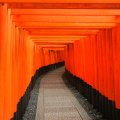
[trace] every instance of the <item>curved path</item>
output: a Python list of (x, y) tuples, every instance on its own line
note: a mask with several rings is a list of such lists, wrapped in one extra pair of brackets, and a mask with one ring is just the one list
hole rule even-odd
[(40, 83), (40, 87), (39, 91), (37, 107), (36, 115), (36, 119), (34, 120), (92, 120), (80, 104), (73, 94), (69, 89), (64, 82), (62, 78), (62, 75), (64, 71), (64, 69), (63, 67), (56, 70), (50, 72), (43, 77)]

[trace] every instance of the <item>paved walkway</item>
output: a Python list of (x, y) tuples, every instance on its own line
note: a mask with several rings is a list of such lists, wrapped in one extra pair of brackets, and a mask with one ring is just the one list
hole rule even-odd
[(62, 79), (62, 75), (64, 71), (64, 68), (60, 68), (51, 72), (50, 72), (42, 78), (40, 85), (37, 107), (36, 118), (35, 120), (92, 120), (86, 112), (79, 103), (78, 101), (73, 94), (65, 84), (63, 80)]

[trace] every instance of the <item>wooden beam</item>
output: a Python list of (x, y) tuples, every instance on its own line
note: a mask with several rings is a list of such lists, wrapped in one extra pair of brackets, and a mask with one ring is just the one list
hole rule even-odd
[(38, 46), (49, 48), (63, 48), (67, 45), (43, 45), (39, 44)]
[(92, 31), (96, 32), (94, 31), (98, 32), (97, 31), (102, 29), (90, 28), (27, 28), (24, 30), (31, 31), (37, 30), (35, 31), (40, 30), (40, 31), (44, 30), (42, 31), (50, 30), (50, 31), (55, 30), (59, 30), (70, 31), (72, 30), (75, 31), (73, 30), (78, 31)]
[(43, 32), (50, 31), (58, 31), (56, 32), (63, 31), (63, 32), (66, 31), (64, 32), (69, 31), (67, 32), (72, 31), (86, 32), (98, 32), (100, 30), (98, 29), (86, 29), (72, 28), (64, 28), (66, 29), (60, 28), (37, 28), (39, 29), (35, 28), (36, 29), (32, 28), (29, 28), (25, 30), (32, 32), (33, 31), (38, 31), (42, 32), (45, 31)]
[(17, 15), (15, 16), (16, 15), (12, 16), (12, 20), (15, 22), (34, 22), (49, 23), (55, 23), (53, 22), (58, 23), (114, 23), (115, 21), (115, 16), (57, 16), (53, 15), (55, 16), (51, 16), (47, 15), (49, 16), (35, 15)]
[[(103, 2), (99, 3), (101, 2), (97, 3), (88, 3), (88, 0), (87, 3), (74, 3), (76, 2), (70, 3), (41, 3), (37, 1), (35, 4), (35, 0), (33, 3), (26, 3), (24, 0), (24, 3), (20, 3), (18, 0), (13, 2), (17, 2), (15, 3), (10, 3), (8, 4), (8, 8), (12, 8), (16, 9), (14, 8), (25, 9), (120, 9), (120, 1), (118, 0), (117, 1), (117, 3), (115, 3), (115, 1), (110, 2), (112, 3), (101, 3)], [(100, 0), (102, 1), (104, 0)]]
[(78, 36), (82, 35), (83, 36), (87, 35), (94, 34), (98, 33), (99, 30), (83, 30), (75, 29), (77, 30), (72, 29), (74, 30), (70, 29), (29, 29), (31, 30), (27, 29), (27, 32), (28, 30), (30, 35), (32, 35), (36, 36), (34, 35), (39, 36), (54, 36), (52, 35), (57, 36), (61, 36), (59, 35), (64, 36), (69, 36), (67, 35), (72, 36)]
[(113, 27), (117, 24), (113, 23), (46, 23), (44, 24), (40, 22), (18, 22), (20, 23), (16, 23), (16, 25), (21, 27), (24, 28), (108, 28)]
[(62, 33), (63, 32), (59, 33), (55, 32), (57, 33), (40, 33), (34, 32), (30, 32), (29, 35), (42, 36), (42, 35), (49, 36), (54, 36), (52, 35), (57, 36), (59, 35), (64, 36), (69, 36), (67, 35), (71, 36), (75, 35), (73, 36), (81, 36), (79, 35), (83, 36), (94, 35), (98, 33), (96, 32), (97, 33), (93, 32), (78, 32), (80, 31), (76, 32), (74, 32), (70, 31), (72, 32), (68, 32), (64, 33), (66, 32)]
[(118, 0), (83, 0), (85, 1), (81, 0), (0, 0), (2, 2), (15, 3), (13, 2), (20, 3), (31, 3), (29, 2), (34, 3), (120, 3), (120, 1)]
[(37, 41), (33, 42), (36, 44), (37, 43), (40, 45), (67, 45), (68, 43), (63, 42), (65, 43), (59, 43), (55, 42), (57, 43), (53, 42), (55, 43), (50, 42), (46, 43), (47, 42), (42, 42)]
[(47, 15), (52, 16), (95, 16), (93, 15), (98, 16), (109, 16), (120, 15), (120, 9), (11, 9), (11, 15), (36, 15), (49, 16)]
[[(42, 47), (42, 49), (46, 49), (56, 51), (64, 51), (64, 47), (59, 48), (55, 47), (53, 47), (47, 46), (49, 47), (45, 46), (47, 47)], [(41, 46), (40, 45), (40, 47), (41, 47)]]
[(48, 39), (51, 40), (59, 40), (57, 39), (62, 40), (70, 40), (84, 38), (88, 36), (30, 36), (30, 39), (35, 39), (48, 40)]
[(59, 41), (49, 42), (50, 41), (46, 42), (36, 41), (32, 41), (36, 44), (45, 45), (58, 45), (62, 44), (66, 45), (70, 43), (74, 43), (74, 41), (70, 41), (58, 42)]

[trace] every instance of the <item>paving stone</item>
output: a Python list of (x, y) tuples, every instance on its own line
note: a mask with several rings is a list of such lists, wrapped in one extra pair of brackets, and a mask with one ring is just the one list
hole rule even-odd
[[(88, 100), (81, 95), (73, 86), (67, 84), (67, 87), (66, 85), (61, 77), (64, 71), (64, 68), (61, 68), (54, 71), (50, 72), (41, 79), (41, 77), (39, 78), (38, 79), (32, 91), (30, 100), (27, 108), (25, 113), (23, 117), (23, 120), (106, 120), (102, 118), (102, 114), (95, 110), (92, 105), (88, 102)], [(36, 111), (37, 108), (37, 113)]]
[(92, 120), (84, 109), (79, 103), (73, 94), (70, 90), (66, 85), (62, 79), (63, 78), (61, 78), (64, 71), (64, 68), (60, 68), (52, 72), (50, 72), (46, 75), (43, 78), (40, 85), (38, 100), (37, 106), (36, 119), (34, 120)]

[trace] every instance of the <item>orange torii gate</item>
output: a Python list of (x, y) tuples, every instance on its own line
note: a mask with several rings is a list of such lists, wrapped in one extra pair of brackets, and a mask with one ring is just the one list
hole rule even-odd
[[(119, 37), (120, 25), (119, 27), (120, 19), (120, 0), (83, 0), (85, 1), (77, 0), (69, 0), (69, 2), (64, 0), (6, 0), (0, 0), (0, 97), (0, 120), (9, 120), (14, 117), (14, 113), (18, 110), (17, 106), (19, 102), (24, 95), (31, 82), (31, 78), (35, 75), (36, 71), (42, 70), (42, 68), (55, 64), (60, 63), (65, 61), (66, 71), (70, 74), (68, 75), (74, 76), (74, 83), (80, 83), (84, 89), (81, 90), (83, 94), (87, 97), (92, 104), (104, 113), (105, 117), (111, 120), (120, 120), (119, 112), (120, 114), (120, 83), (119, 76), (120, 66), (119, 62), (120, 58), (119, 52), (120, 46)], [(77, 87), (79, 90), (80, 88), (78, 85)]]

